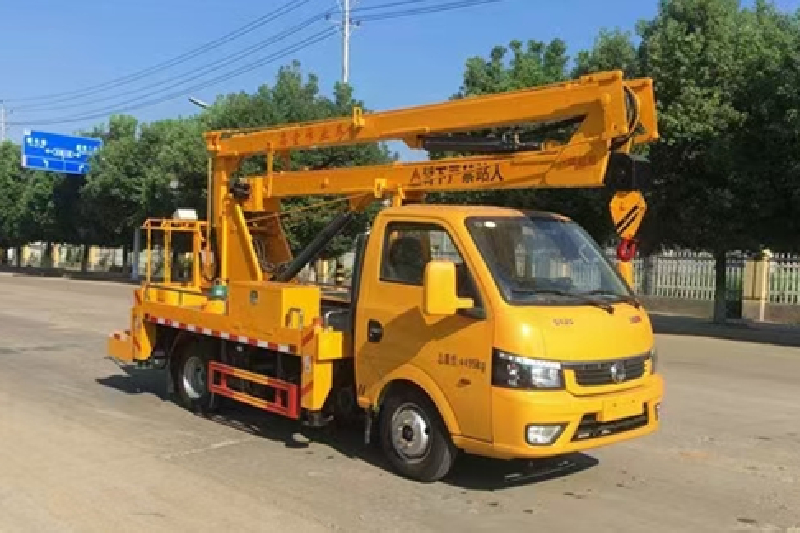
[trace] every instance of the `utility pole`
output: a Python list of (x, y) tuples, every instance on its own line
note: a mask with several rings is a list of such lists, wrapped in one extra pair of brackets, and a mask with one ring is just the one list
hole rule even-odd
[(351, 34), (351, 0), (342, 0), (342, 34), (343, 38), (342, 43), (342, 83), (348, 83), (349, 79), (350, 40)]
[(6, 138), (6, 111), (4, 101), (0, 99), (0, 143), (5, 142)]
[[(350, 65), (350, 43), (353, 27), (359, 26), (359, 21), (352, 21), (352, 9), (357, 0), (337, 0), (341, 13), (341, 20), (334, 21), (334, 24), (341, 27), (342, 37), (342, 83), (349, 83)], [(332, 18), (330, 12), (325, 18), (330, 21)]]

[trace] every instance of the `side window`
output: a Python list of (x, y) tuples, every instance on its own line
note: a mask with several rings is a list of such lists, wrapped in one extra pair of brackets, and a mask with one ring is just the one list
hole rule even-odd
[(472, 298), (478, 303), (478, 294), (472, 277), (462, 256), (446, 230), (436, 224), (408, 223), (390, 223), (385, 234), (381, 270), (381, 281), (411, 285), (422, 286), (425, 266), (431, 259), (446, 259), (455, 263), (457, 272), (457, 290), (459, 297)]

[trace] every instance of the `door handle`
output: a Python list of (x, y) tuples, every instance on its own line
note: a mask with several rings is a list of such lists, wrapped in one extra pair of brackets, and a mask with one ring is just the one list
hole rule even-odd
[(377, 321), (373, 319), (369, 319), (367, 327), (368, 327), (368, 341), (376, 343), (381, 341), (383, 334), (383, 328), (381, 324)]

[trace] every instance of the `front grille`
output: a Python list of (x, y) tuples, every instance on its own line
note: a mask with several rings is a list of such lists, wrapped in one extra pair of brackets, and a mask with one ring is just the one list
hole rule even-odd
[(573, 370), (576, 382), (579, 386), (593, 386), (617, 384), (640, 378), (644, 375), (645, 366), (648, 356), (640, 356), (625, 359), (597, 362), (568, 364), (567, 367)]
[(647, 425), (648, 421), (648, 414), (647, 405), (645, 404), (643, 413), (638, 415), (618, 420), (606, 422), (598, 422), (595, 414), (588, 414), (583, 417), (578, 427), (571, 440), (574, 442), (589, 439), (604, 437), (640, 428)]

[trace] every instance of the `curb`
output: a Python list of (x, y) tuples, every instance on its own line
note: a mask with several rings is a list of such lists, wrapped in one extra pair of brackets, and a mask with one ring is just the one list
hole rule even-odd
[(676, 318), (690, 320), (706, 327), (731, 328), (734, 329), (746, 329), (756, 331), (770, 331), (800, 334), (800, 324), (771, 322), (762, 322), (751, 319), (727, 319), (725, 323), (715, 323), (711, 318), (667, 312), (653, 311), (647, 313), (652, 317)]
[(750, 319), (733, 319), (729, 320), (730, 325), (735, 325), (746, 328), (756, 330), (783, 332), (797, 333), (800, 334), (800, 325), (796, 324), (790, 324), (770, 322), (762, 322)]

